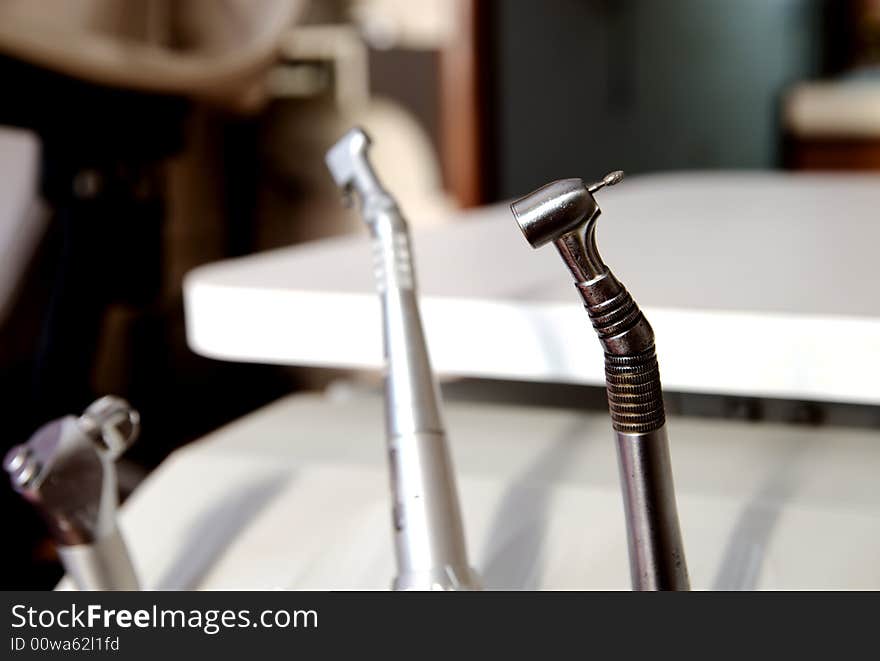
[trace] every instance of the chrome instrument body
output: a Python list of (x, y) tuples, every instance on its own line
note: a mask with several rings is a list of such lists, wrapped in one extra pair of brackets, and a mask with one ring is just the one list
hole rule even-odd
[(139, 415), (124, 400), (108, 396), (95, 401), (81, 417), (67, 416), (45, 424), (24, 444), (12, 448), (5, 457), (3, 464), (15, 489), (38, 510), (47, 523), (55, 540), (62, 563), (77, 587), (82, 590), (138, 590), (139, 584), (130, 557), (117, 524), (118, 495), (115, 461), (135, 440), (139, 432)]
[(360, 201), (361, 214), (371, 233), (376, 284), (382, 305), (386, 367), (385, 382), (385, 411), (393, 509), (393, 525), (398, 573), (393, 584), (394, 589), (437, 590), (476, 589), (480, 587), (478, 577), (469, 565), (453, 467), (441, 415), (439, 392), (431, 367), (418, 306), (415, 277), (407, 225), (395, 201), (379, 182), (368, 159), (369, 137), (356, 127), (347, 133), (327, 152), (326, 161), (331, 174), (349, 202), (355, 197)]

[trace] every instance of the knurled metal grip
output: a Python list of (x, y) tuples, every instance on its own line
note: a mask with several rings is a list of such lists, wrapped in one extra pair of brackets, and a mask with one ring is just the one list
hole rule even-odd
[(605, 364), (606, 390), (614, 430), (625, 433), (644, 433), (656, 430), (665, 425), (665, 412), (658, 364), (654, 347), (632, 356), (617, 356), (605, 353)]
[(614, 430), (626, 433), (643, 433), (657, 430), (666, 423), (659, 369), (655, 351), (653, 330), (630, 294), (609, 270), (589, 281), (576, 283), (591, 322), (605, 351), (605, 371), (608, 401)]

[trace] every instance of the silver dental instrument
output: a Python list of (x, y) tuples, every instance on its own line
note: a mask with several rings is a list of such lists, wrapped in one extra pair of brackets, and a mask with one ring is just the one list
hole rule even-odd
[(48, 525), (55, 540), (60, 558), (69, 576), (80, 590), (138, 590), (139, 585), (128, 551), (117, 524), (118, 495), (115, 461), (136, 439), (140, 426), (138, 413), (122, 399), (108, 396), (95, 401), (80, 417), (66, 416), (45, 424), (24, 444), (14, 447), (7, 453), (3, 465), (10, 477), (13, 488), (38, 510)]
[(407, 225), (395, 201), (379, 182), (368, 159), (369, 138), (363, 130), (355, 128), (346, 133), (326, 154), (326, 163), (336, 183), (350, 202), (353, 194), (359, 197), (362, 215), (371, 233), (375, 275), (382, 306), (386, 368), (385, 383), (385, 410), (393, 510), (393, 520), (397, 573), (393, 586), (395, 590), (457, 590), (480, 589), (479, 579), (468, 563), (463, 527), (452, 463), (441, 416), (439, 394), (428, 356), (417, 300), (415, 280)]
[(602, 181), (587, 185), (581, 179), (566, 179), (550, 183), (511, 204), (511, 210), (527, 241), (535, 248), (553, 242), (573, 276), (589, 317), (605, 351), (606, 390), (616, 438), (626, 517), (632, 582), (634, 590), (689, 590), (689, 581), (677, 512), (658, 364), (655, 351), (653, 330), (628, 292), (601, 259), (596, 244), (596, 222), (601, 212), (592, 194), (600, 189), (620, 182), (624, 173), (617, 171), (607, 175)]

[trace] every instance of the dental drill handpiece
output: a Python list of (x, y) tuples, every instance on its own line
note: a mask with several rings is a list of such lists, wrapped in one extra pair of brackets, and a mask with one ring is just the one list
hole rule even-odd
[(47, 523), (56, 542), (60, 558), (69, 576), (80, 590), (139, 590), (138, 581), (127, 549), (117, 524), (118, 495), (115, 461), (135, 440), (139, 432), (139, 415), (122, 399), (108, 396), (95, 401), (80, 417), (66, 416), (45, 424), (25, 443), (10, 449), (2, 464), (10, 476), (12, 487), (36, 508)]
[(603, 262), (596, 247), (596, 224), (600, 210), (592, 194), (602, 187), (618, 183), (624, 174), (617, 170), (598, 182), (587, 186), (581, 179), (569, 179), (552, 182), (511, 204), (511, 210), (528, 242), (535, 248), (552, 241), (572, 274), (588, 314), (605, 352), (606, 389), (613, 426), (616, 436), (626, 518), (632, 582), (635, 590), (689, 590), (689, 581), (678, 518), (665, 422), (665, 414), (652, 328), (626, 289)]
[(480, 588), (478, 576), (469, 566), (454, 473), (441, 416), (438, 388), (430, 364), (419, 311), (407, 225), (395, 201), (380, 184), (368, 159), (369, 137), (358, 127), (346, 133), (327, 153), (326, 162), (335, 181), (350, 201), (353, 194), (359, 197), (362, 215), (371, 233), (375, 275), (382, 306), (386, 368), (385, 381), (385, 411), (393, 506), (393, 527), (398, 573), (392, 586), (396, 590), (471, 590)]

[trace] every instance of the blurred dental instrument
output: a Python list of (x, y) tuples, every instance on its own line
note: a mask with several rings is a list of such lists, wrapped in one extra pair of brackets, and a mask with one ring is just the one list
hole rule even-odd
[(480, 581), (469, 565), (453, 467), (441, 415), (438, 389), (430, 364), (417, 301), (415, 279), (407, 225), (395, 201), (379, 182), (368, 159), (369, 138), (363, 130), (355, 128), (349, 131), (327, 152), (326, 163), (335, 181), (350, 202), (355, 195), (360, 201), (360, 210), (372, 236), (374, 270), (382, 307), (386, 366), (385, 387), (385, 409), (393, 509), (393, 524), (398, 574), (392, 584), (395, 590), (479, 590)]
[(139, 586), (135, 571), (117, 522), (118, 499), (115, 461), (137, 438), (140, 427), (139, 414), (120, 398), (107, 396), (92, 403), (80, 417), (66, 416), (48, 423), (35, 432), (26, 443), (12, 448), (5, 457), (3, 465), (10, 477), (13, 488), (34, 506), (46, 521), (55, 540), (61, 561), (71, 579), (80, 590), (138, 590)]

